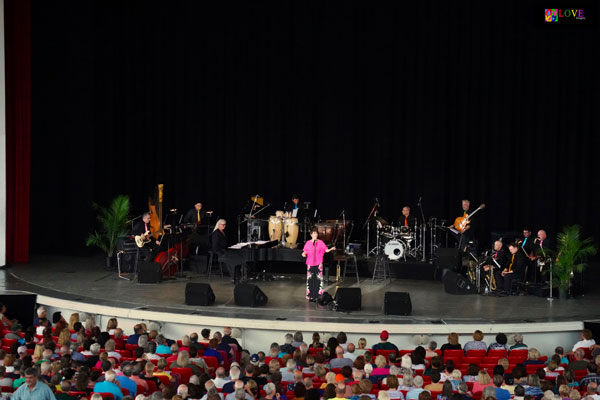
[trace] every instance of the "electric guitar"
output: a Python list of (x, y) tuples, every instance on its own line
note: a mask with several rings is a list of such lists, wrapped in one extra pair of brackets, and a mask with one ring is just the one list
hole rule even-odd
[(151, 232), (150, 231), (146, 231), (144, 234), (138, 235), (137, 235), (134, 237), (136, 245), (140, 248), (142, 248), (146, 243), (150, 242), (151, 238), (150, 237)]
[(485, 208), (485, 204), (483, 202), (474, 212), (465, 216), (457, 217), (454, 222), (453, 226), (458, 232), (462, 233), (467, 229), (470, 222), (470, 218), (476, 214), (479, 211), (484, 208)]

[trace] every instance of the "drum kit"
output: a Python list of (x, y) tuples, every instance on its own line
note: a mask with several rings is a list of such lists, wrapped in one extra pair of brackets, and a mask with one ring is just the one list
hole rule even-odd
[(438, 230), (446, 231), (445, 225), (446, 221), (435, 218), (431, 218), (425, 223), (419, 225), (409, 226), (391, 224), (381, 217), (377, 216), (372, 218), (374, 224), (372, 224), (376, 232), (376, 240), (374, 245), (368, 252), (369, 255), (385, 255), (389, 260), (394, 261), (402, 259), (405, 261), (409, 257), (423, 261), (433, 260), (437, 253), (437, 249), (440, 247)]
[(396, 226), (388, 224), (384, 219), (378, 218), (377, 224), (379, 248), (375, 248), (377, 255), (382, 248), (384, 253), (391, 261), (402, 259), (406, 260), (406, 256), (410, 256), (416, 258), (418, 250), (417, 241), (417, 227), (412, 228), (407, 226)]

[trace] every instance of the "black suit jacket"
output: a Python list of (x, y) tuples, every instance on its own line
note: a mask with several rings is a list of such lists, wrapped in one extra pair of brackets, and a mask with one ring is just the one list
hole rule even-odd
[(541, 255), (541, 249), (545, 250), (544, 251), (553, 249), (553, 245), (550, 239), (548, 238), (546, 238), (542, 243), (541, 247), (539, 241), (535, 244), (536, 250), (536, 255)]
[(534, 238), (530, 236), (526, 241), (525, 240), (525, 238), (520, 239), (525, 242), (523, 244), (522, 242), (521, 245), (525, 251), (528, 255), (532, 254), (535, 250), (536, 244), (534, 244)]
[[(295, 205), (292, 201), (291, 203), (290, 203), (286, 206), (285, 211), (290, 213), (290, 215), (291, 215), (294, 209)], [(302, 214), (302, 208), (300, 208), (300, 204), (299, 203), (296, 218), (300, 219)]]
[(220, 254), (224, 254), (225, 250), (227, 247), (227, 240), (225, 235), (218, 229), (211, 234), (211, 248), (214, 253)]
[[(527, 259), (520, 250), (515, 255), (513, 262), (512, 269), (514, 272), (515, 276), (520, 276), (524, 273), (527, 263)], [(510, 262), (511, 264), (512, 254), (509, 253), (507, 256), (507, 261), (506, 268), (509, 268)]]
[[(414, 229), (415, 225), (416, 218), (412, 215), (409, 215), (406, 219), (407, 219), (407, 223), (409, 228)], [(403, 215), (401, 215), (399, 219), (399, 226), (404, 226), (405, 221), (405, 216)]]
[(496, 254), (496, 261), (499, 265), (501, 270), (508, 266), (508, 262), (510, 253), (508, 252), (503, 248), (502, 249), (496, 252), (495, 250), (491, 257), (494, 258), (494, 254)]
[(131, 232), (132, 235), (140, 235), (144, 233), (148, 230), (148, 231), (151, 230), (150, 225), (148, 223), (147, 230), (143, 220), (140, 219), (135, 223)]
[[(183, 221), (185, 223), (197, 223), (197, 211), (195, 208), (191, 208), (185, 215)], [(204, 223), (205, 213), (205, 212), (202, 208), (200, 211), (201, 221), (201, 223)]]

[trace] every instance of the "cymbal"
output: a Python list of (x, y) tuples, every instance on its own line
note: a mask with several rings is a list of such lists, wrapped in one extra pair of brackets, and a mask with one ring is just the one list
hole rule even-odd
[(264, 204), (264, 199), (263, 197), (255, 196), (251, 196), (250, 200), (254, 202), (255, 202), (261, 206), (265, 205)]
[(379, 224), (377, 225), (385, 226), (390, 224), (384, 219), (384, 218), (376, 216), (372, 218)]

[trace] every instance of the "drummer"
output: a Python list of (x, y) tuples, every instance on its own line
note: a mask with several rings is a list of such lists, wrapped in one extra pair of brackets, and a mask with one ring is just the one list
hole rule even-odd
[(291, 217), (296, 218), (300, 218), (301, 208), (300, 210), (299, 201), (300, 203), (299, 197), (297, 194), (293, 194), (291, 199), (291, 203), (287, 205), (287, 206), (285, 210), (288, 214)]
[(410, 214), (410, 210), (411, 210), (409, 206), (404, 206), (402, 209), (402, 216), (400, 217), (399, 224), (400, 227), (405, 227), (412, 231), (415, 226), (416, 220), (414, 216)]

